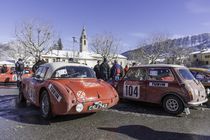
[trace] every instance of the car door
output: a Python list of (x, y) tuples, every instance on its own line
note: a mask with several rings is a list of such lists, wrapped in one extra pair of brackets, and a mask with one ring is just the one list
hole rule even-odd
[(146, 77), (146, 72), (145, 68), (140, 68), (134, 67), (136, 68), (130, 68), (128, 72), (126, 74), (124, 78), (118, 83), (117, 88), (118, 92), (120, 97), (123, 98), (134, 100), (138, 100), (143, 101), (145, 100), (146, 89), (146, 85), (145, 81)]
[(28, 92), (29, 98), (31, 101), (32, 102), (35, 104), (39, 104), (37, 103), (38, 99), (38, 94), (41, 87), (41, 84), (43, 84), (45, 75), (46, 75), (47, 67), (39, 67), (35, 74), (35, 75), (32, 79), (29, 84), (29, 90)]
[(161, 98), (163, 97), (165, 93), (172, 91), (176, 91), (173, 89), (177, 87), (177, 83), (175, 82), (175, 78), (170, 68), (148, 68), (148, 73), (147, 90), (146, 101), (148, 102), (155, 103), (159, 103), (161, 102)]

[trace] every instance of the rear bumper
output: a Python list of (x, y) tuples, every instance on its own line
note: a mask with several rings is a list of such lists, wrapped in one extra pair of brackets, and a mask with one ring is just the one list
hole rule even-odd
[(194, 101), (188, 102), (188, 105), (191, 106), (198, 106), (208, 101), (207, 97), (205, 100), (199, 101)]

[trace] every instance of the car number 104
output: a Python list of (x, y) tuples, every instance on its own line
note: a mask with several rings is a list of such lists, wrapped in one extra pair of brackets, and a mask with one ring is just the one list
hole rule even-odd
[(140, 96), (140, 86), (138, 85), (124, 85), (123, 94), (124, 97), (133, 98), (139, 98)]

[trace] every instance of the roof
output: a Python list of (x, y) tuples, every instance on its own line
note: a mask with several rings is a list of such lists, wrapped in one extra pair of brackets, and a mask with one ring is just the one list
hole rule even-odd
[(198, 71), (205, 72), (209, 72), (210, 74), (210, 71), (209, 70), (205, 68), (200, 68), (192, 67), (190, 68), (189, 69), (189, 70)]
[(150, 64), (146, 65), (137, 65), (132, 67), (171, 67), (178, 68), (176, 67), (181, 68), (187, 68), (184, 66), (180, 65), (166, 64)]
[(51, 77), (55, 70), (56, 70), (61, 67), (70, 66), (79, 66), (88, 67), (89, 69), (89, 67), (83, 64), (76, 63), (72, 63), (60, 62), (55, 62), (51, 63), (46, 63), (40, 66), (48, 67), (49, 68), (45, 77), (45, 79), (47, 79), (51, 78)]

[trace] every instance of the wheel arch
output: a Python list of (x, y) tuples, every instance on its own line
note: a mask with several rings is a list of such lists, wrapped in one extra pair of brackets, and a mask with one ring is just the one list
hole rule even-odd
[(47, 91), (48, 92), (47, 88), (45, 87), (41, 87), (39, 91), (39, 95), (38, 99), (39, 99), (38, 103), (40, 104), (41, 99), (41, 95), (43, 91)]
[(184, 101), (183, 97), (182, 97), (178, 94), (174, 92), (169, 92), (165, 94), (161, 99), (161, 105), (163, 105), (163, 103), (164, 99), (168, 96), (175, 96), (180, 99), (184, 106), (185, 108), (187, 105), (185, 101)]

